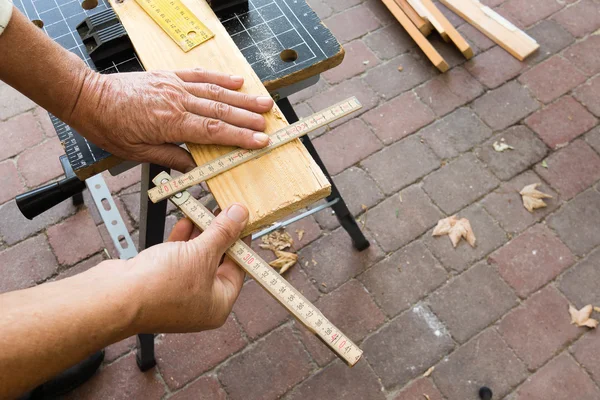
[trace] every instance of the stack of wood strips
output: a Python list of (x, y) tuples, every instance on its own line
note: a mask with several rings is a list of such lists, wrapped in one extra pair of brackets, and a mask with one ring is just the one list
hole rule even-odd
[[(473, 56), (473, 51), (469, 45), (431, 0), (381, 0), (431, 61), (443, 73), (449, 68), (448, 64), (428, 40), (427, 36), (434, 30), (447, 42), (452, 42), (468, 60)], [(540, 47), (537, 42), (500, 15), (477, 0), (439, 0), (446, 6), (521, 61)]]

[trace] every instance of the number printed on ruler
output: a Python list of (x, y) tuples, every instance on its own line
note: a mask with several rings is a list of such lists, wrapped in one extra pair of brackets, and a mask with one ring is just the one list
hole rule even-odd
[(258, 157), (332, 122), (358, 110), (363, 107), (355, 96), (343, 101), (288, 126), (270, 135), (269, 145), (264, 148), (255, 150), (240, 149), (226, 154), (196, 168), (189, 172), (149, 190), (148, 195), (152, 202), (156, 203), (169, 197), (176, 193), (207, 180), (242, 163)]

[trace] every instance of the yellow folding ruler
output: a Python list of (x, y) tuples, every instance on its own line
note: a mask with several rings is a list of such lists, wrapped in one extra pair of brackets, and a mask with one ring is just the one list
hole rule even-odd
[(179, 0), (135, 0), (144, 10), (185, 53), (213, 37), (215, 35)]
[[(227, 154), (197, 168), (191, 172), (175, 179), (165, 172), (160, 173), (152, 181), (157, 186), (149, 191), (149, 197), (155, 202), (168, 198), (178, 207), (180, 211), (204, 232), (215, 217), (201, 202), (197, 200), (185, 189), (236, 166), (262, 155), (269, 151), (335, 120), (362, 108), (356, 97), (351, 98), (301, 120), (271, 135), (271, 144), (262, 150), (241, 150)], [(307, 299), (266, 262), (241, 240), (237, 240), (227, 251), (227, 255), (243, 269), (294, 317), (329, 347), (334, 353), (351, 367), (357, 363), (362, 355), (363, 351), (334, 325)]]

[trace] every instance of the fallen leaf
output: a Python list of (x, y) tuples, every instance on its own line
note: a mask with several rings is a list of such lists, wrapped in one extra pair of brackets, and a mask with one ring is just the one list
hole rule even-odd
[(541, 164), (542, 167), (546, 169), (548, 169), (548, 167), (547, 160), (543, 160)]
[(301, 229), (300, 230), (296, 230), (297, 236), (298, 236), (298, 240), (301, 241), (304, 235), (305, 231)]
[(496, 141), (493, 143), (493, 147), (496, 152), (502, 152), (506, 150), (510, 150), (514, 149), (514, 147), (502, 142), (500, 143)]
[(297, 262), (298, 258), (297, 254), (285, 251), (275, 250), (274, 253), (278, 258), (268, 264), (274, 268), (280, 268), (280, 274), (282, 274), (286, 271)]
[(423, 377), (427, 377), (431, 375), (431, 373), (434, 371), (435, 367), (436, 366), (433, 366), (429, 368), (423, 375)]
[(535, 183), (525, 186), (520, 192), (522, 198), (524, 207), (531, 213), (532, 213), (534, 209), (547, 207), (547, 204), (541, 199), (548, 198), (552, 198), (552, 196), (539, 191), (536, 189), (541, 183)]
[(571, 317), (571, 324), (574, 324), (579, 327), (586, 326), (592, 328), (596, 328), (598, 325), (598, 321), (594, 319), (590, 318), (593, 309), (592, 305), (587, 305), (580, 310), (578, 310), (571, 305), (570, 304), (569, 310)]
[(472, 246), (470, 247), (475, 247), (476, 239), (471, 227), (469, 220), (465, 218), (462, 218), (456, 222), (448, 234), (453, 245), (456, 249), (456, 247), (461, 238), (465, 238), (467, 242)]
[(432, 236), (439, 236), (448, 234), (453, 226), (455, 225), (458, 220), (457, 221), (456, 215), (453, 215), (453, 216), (442, 219), (439, 220), (436, 226), (433, 231)]

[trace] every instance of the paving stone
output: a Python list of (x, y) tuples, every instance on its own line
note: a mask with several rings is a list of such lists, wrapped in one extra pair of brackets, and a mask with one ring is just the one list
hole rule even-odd
[(139, 224), (140, 212), (140, 199), (141, 197), (139, 192), (135, 193), (127, 194), (123, 195), (123, 193), (119, 198), (127, 211), (127, 215), (131, 217), (136, 226)]
[(475, 262), (481, 259), (507, 241), (506, 233), (497, 225), (479, 204), (473, 204), (459, 213), (458, 217), (468, 219), (477, 239), (475, 249), (463, 240), (454, 248), (448, 236), (432, 237), (432, 231), (427, 232), (425, 236), (424, 242), (432, 252), (448, 270), (461, 271), (466, 269)]
[(512, 22), (523, 27), (528, 27), (542, 20), (560, 10), (564, 5), (555, 0), (507, 0), (500, 6), (498, 12)]
[(448, 164), (424, 178), (423, 188), (437, 205), (447, 214), (451, 214), (456, 212), (496, 187), (500, 183), (491, 173), (486, 170), (483, 164), (472, 154), (466, 154)]
[(361, 1), (363, 0), (328, 0), (328, 4), (332, 9), (335, 13), (337, 13), (353, 7), (363, 2)]
[(563, 271), (572, 265), (576, 261), (568, 248), (543, 224), (538, 224), (528, 229), (524, 233), (512, 240), (505, 246), (493, 253), (487, 260), (492, 264), (497, 265), (499, 272), (503, 279), (513, 287), (518, 295), (523, 298), (527, 297), (555, 278)]
[(355, 367), (350, 368), (345, 364), (340, 361), (336, 362), (311, 377), (298, 386), (288, 398), (294, 400), (335, 398), (349, 400), (378, 399), (382, 400), (386, 398), (377, 377), (365, 362), (358, 362)]
[(0, 83), (0, 99), (4, 99), (0, 105), (0, 120), (5, 120), (32, 109), (37, 105), (32, 101), (7, 84)]
[(498, 87), (519, 74), (526, 64), (518, 60), (499, 46), (496, 46), (476, 56), (465, 63), (465, 67), (476, 79), (487, 87), (491, 89)]
[(296, 320), (294, 320), (294, 327), (298, 334), (297, 335), (313, 359), (320, 367), (324, 367), (337, 357), (335, 353), (314, 334), (307, 329), (300, 323)]
[[(433, 77), (436, 73), (430, 61), (419, 58), (411, 54), (407, 53), (392, 59), (387, 62), (369, 70), (364, 78), (368, 85), (380, 95), (388, 99), (392, 98), (411, 89)], [(402, 66), (402, 71), (397, 70), (399, 66)]]
[(12, 199), (19, 194), (25, 191), (25, 188), (22, 182), (15, 164), (12, 160), (7, 160), (0, 163), (0, 185), (3, 189), (0, 193), (0, 204), (4, 203)]
[[(437, 51), (440, 55), (447, 63), (450, 69), (465, 63), (466, 59), (457, 49), (452, 43), (445, 42), (439, 35), (433, 34), (435, 35), (429, 35), (428, 39), (431, 44)], [(427, 57), (421, 52), (416, 54), (420, 55)], [(432, 63), (429, 61), (430, 65)]]
[(126, 339), (108, 346), (105, 349), (104, 363), (111, 363), (120, 357), (127, 353), (128, 353), (136, 347), (136, 336), (133, 336)]
[(40, 231), (50, 225), (54, 224), (76, 212), (78, 208), (72, 205), (72, 202), (67, 200), (61, 203), (31, 220), (24, 217), (18, 208), (15, 201), (12, 200), (0, 206), (0, 234), (6, 244), (11, 245), (24, 239)]
[(532, 296), (519, 307), (505, 316), (499, 325), (499, 332), (508, 345), (513, 349), (519, 358), (525, 362), (528, 368), (537, 369), (555, 355), (564, 345), (573, 340), (582, 332), (584, 328), (578, 328), (570, 323), (570, 319), (568, 315), (568, 302), (553, 286), (548, 286)]
[(258, 342), (250, 349), (230, 359), (227, 364), (219, 370), (219, 379), (224, 386), (231, 399), (274, 399), (279, 397), (308, 376), (311, 370), (311, 365), (308, 356), (289, 327), (285, 327), (268, 335), (265, 339)]
[(597, 354), (600, 354), (600, 335), (595, 329), (586, 334), (579, 340), (575, 344), (572, 349), (572, 353), (578, 363), (582, 365), (588, 372), (596, 383), (596, 384), (600, 383), (600, 365), (597, 361)]
[(60, 156), (65, 154), (64, 150), (57, 136), (46, 140), (44, 143), (28, 149), (21, 154), (18, 159), (17, 164), (19, 171), (29, 187), (35, 187), (39, 185), (64, 174), (62, 167), (59, 160)]
[(400, 24), (391, 24), (365, 36), (363, 40), (368, 47), (372, 50), (379, 59), (388, 60), (406, 52), (415, 46), (415, 43), (405, 30), (404, 30)]
[(327, 79), (329, 83), (334, 84), (362, 73), (367, 70), (379, 64), (379, 60), (363, 42), (362, 40), (356, 40), (344, 45), (345, 54), (344, 59), (340, 65), (323, 73), (323, 76)]
[[(294, 105), (308, 100), (312, 98), (321, 92), (326, 91), (330, 86), (325, 79), (319, 79), (316, 83), (304, 89), (289, 96), (290, 102)], [(339, 100), (340, 102), (343, 98)]]
[(340, 41), (342, 44), (348, 42), (376, 29), (380, 26), (379, 22), (368, 8), (363, 5), (359, 6), (334, 15), (323, 22), (331, 31), (336, 39)]
[(389, 24), (395, 22), (397, 22), (394, 17), (389, 11), (385, 5), (381, 1), (373, 0), (365, 0), (363, 3), (365, 7), (369, 9), (381, 23), (383, 25)]
[[(345, 201), (350, 211), (353, 215), (357, 215), (363, 212), (363, 206), (369, 208), (381, 201), (385, 197), (383, 193), (372, 178), (362, 169), (355, 167), (350, 167), (338, 175), (333, 178), (335, 184)], [(370, 160), (373, 156), (366, 159)]]
[(595, 250), (586, 258), (580, 261), (572, 268), (564, 274), (559, 283), (559, 288), (567, 297), (571, 301), (573, 305), (579, 309), (589, 304), (595, 305), (600, 304), (600, 293), (596, 289), (600, 281), (600, 270), (598, 267), (600, 260), (600, 250)]
[(456, 67), (430, 80), (415, 90), (420, 99), (433, 110), (437, 116), (442, 116), (452, 111), (458, 107), (469, 102), (483, 93), (483, 89), (480, 83), (475, 79), (462, 67)]
[(41, 128), (44, 133), (46, 137), (53, 137), (57, 135), (49, 116), (48, 112), (44, 108), (37, 106), (39, 107), (34, 108), (32, 112), (37, 122), (39, 127)]
[(578, 256), (582, 256), (600, 244), (600, 237), (597, 233), (597, 228), (600, 223), (600, 194), (592, 189), (578, 195), (557, 212), (548, 218), (548, 223), (551, 228), (557, 232), (561, 240)]
[(563, 52), (563, 56), (572, 62), (577, 67), (589, 76), (592, 76), (600, 72), (600, 35), (591, 35), (587, 38), (571, 46)]
[(555, 55), (526, 72), (519, 77), (519, 81), (529, 89), (537, 99), (545, 103), (549, 103), (585, 81), (586, 77), (568, 61), (558, 55)]
[(362, 109), (353, 113), (328, 125), (332, 128), (336, 127), (354, 118), (376, 106), (378, 99), (377, 94), (360, 78), (357, 77), (352, 79), (344, 81), (337, 85), (312, 96), (307, 102), (313, 110), (320, 111), (338, 102), (340, 102), (352, 96), (356, 96), (362, 106)]
[(369, 248), (359, 252), (353, 248), (350, 237), (344, 229), (339, 229), (310, 244), (299, 252), (302, 269), (314, 280), (321, 291), (329, 292), (368, 268), (383, 257), (383, 253), (370, 237), (371, 244)]
[(478, 54), (483, 52), (487, 50), (496, 44), (491, 40), (484, 34), (469, 23), (465, 23), (457, 27), (457, 31), (465, 38), (473, 50), (474, 54)]
[(556, 189), (560, 192), (562, 198), (566, 200), (570, 199), (596, 182), (600, 177), (600, 158), (596, 152), (583, 140), (576, 140), (566, 147), (554, 153), (548, 157), (547, 162), (548, 168), (545, 168), (538, 164), (535, 168), (536, 172)]
[(101, 174), (112, 194), (119, 192), (124, 189), (129, 187), (139, 182), (141, 178), (141, 164), (113, 177), (108, 170)]
[(600, 391), (590, 378), (577, 364), (572, 358), (564, 353), (540, 369), (519, 388), (516, 393), (515, 400), (546, 399), (558, 400), (585, 399), (595, 399), (600, 398)]
[(399, 96), (372, 110), (364, 115), (363, 118), (372, 128), (374, 132), (385, 145), (390, 144), (407, 136), (433, 121), (435, 117), (429, 108), (421, 102), (413, 92), (409, 92)]
[(32, 112), (28, 112), (17, 116), (0, 123), (0, 139), (2, 142), (2, 146), (0, 149), (0, 161), (18, 154), (30, 147), (32, 147), (41, 142), (45, 137)]
[(90, 215), (87, 210), (82, 210), (75, 215), (59, 223), (48, 228), (47, 232), (50, 244), (60, 264), (65, 265), (72, 265), (102, 249), (102, 240)]
[(585, 139), (588, 144), (597, 152), (600, 153), (600, 126), (594, 129), (586, 134)]
[(415, 241), (386, 258), (358, 277), (361, 280), (379, 305), (390, 318), (409, 308), (445, 282), (447, 278), (447, 273), (424, 245), (419, 241)]
[(56, 272), (58, 267), (56, 260), (49, 247), (45, 235), (39, 235), (0, 252), (0, 293), (27, 288), (33, 286), (38, 282), (45, 280)]
[(562, 10), (552, 18), (559, 23), (573, 35), (578, 38), (581, 38), (588, 34), (593, 32), (600, 28), (600, 4), (594, 0), (582, 0)]
[(575, 98), (587, 108), (591, 112), (598, 117), (600, 117), (600, 76), (596, 76), (590, 80), (585, 84), (579, 87), (574, 94)]
[(350, 121), (336, 128), (324, 135), (314, 140), (313, 144), (320, 156), (330, 174), (334, 175), (357, 163), (376, 151), (381, 149), (382, 145), (366, 124), (362, 120), (357, 118)]
[(522, 119), (539, 108), (539, 104), (530, 94), (528, 90), (520, 85), (516, 82), (512, 81), (494, 90), (488, 92), (474, 101), (473, 107), (479, 116), (494, 130), (500, 130), (506, 128)]
[(517, 298), (511, 289), (500, 277), (497, 272), (483, 260), (431, 295), (428, 300), (430, 308), (447, 327), (452, 337), (460, 343), (463, 343), (498, 319), (517, 304)]
[(407, 244), (424, 233), (428, 229), (435, 225), (442, 215), (432, 203), (422, 189), (415, 185), (402, 190), (399, 194), (390, 197), (366, 213), (366, 226), (386, 253), (391, 252)]
[(526, 368), (505, 343), (494, 329), (488, 329), (452, 354), (437, 365), (432, 375), (436, 385), (448, 399), (473, 399), (478, 398), (477, 392), (481, 386), (487, 386), (493, 388), (494, 398), (501, 398), (505, 395), (517, 384), (527, 377)]
[[(327, 208), (320, 211), (315, 214), (315, 218), (318, 223), (322, 229), (332, 231), (336, 229), (341, 226), (340, 225), (334, 211), (330, 208)], [(315, 206), (326, 204), (324, 200), (323, 200), (315, 204)], [(347, 200), (344, 198), (345, 202)]]
[(161, 399), (165, 394), (165, 389), (164, 385), (160, 380), (154, 369), (145, 372), (141, 372), (136, 363), (136, 357), (133, 353), (109, 365), (104, 367), (93, 376), (89, 381), (70, 392), (63, 398), (68, 399), (119, 399), (123, 398), (155, 400)]
[(204, 376), (175, 394), (175, 395), (169, 398), (172, 400), (226, 400), (227, 395), (216, 378), (211, 376)]
[(386, 389), (396, 386), (400, 387), (423, 373), (453, 349), (454, 345), (450, 336), (443, 325), (430, 310), (421, 305), (417, 306), (399, 316), (377, 332), (365, 340), (361, 346), (367, 360), (381, 380)]
[(101, 253), (96, 254), (85, 260), (65, 270), (61, 270), (58, 276), (50, 280), (59, 280), (79, 274), (84, 272), (98, 265), (105, 260), (104, 255), (101, 251)]
[[(313, 216), (307, 216), (289, 225), (285, 228), (292, 237), (294, 242), (293, 245), (296, 251), (301, 249), (321, 236), (321, 229)], [(290, 215), (290, 218), (301, 214), (303, 212), (299, 211)]]
[[(534, 164), (542, 160), (546, 155), (548, 150), (545, 144), (529, 129), (525, 126), (521, 125), (517, 125), (495, 135), (477, 149), (475, 153), (479, 159), (485, 163), (496, 176), (502, 180), (507, 180), (522, 172)], [(501, 152), (496, 152), (493, 146), (494, 142), (503, 143), (502, 139), (507, 144), (515, 148)]]
[(421, 398), (426, 399), (425, 395), (427, 395), (430, 400), (443, 400), (442, 394), (439, 391), (430, 378), (419, 378), (413, 382), (396, 395), (397, 396), (392, 399), (397, 400), (413, 400)]
[(305, 297), (312, 302), (316, 301), (320, 295), (320, 293), (315, 287), (301, 267), (299, 263), (297, 265), (290, 269), (284, 275), (285, 279), (294, 287)]
[[(539, 221), (554, 211), (560, 204), (559, 196), (548, 185), (544, 184), (540, 177), (530, 170), (522, 174), (503, 184), (493, 192), (486, 196), (481, 203), (489, 214), (501, 225), (503, 229), (512, 234), (520, 232), (537, 221)], [(533, 213), (529, 213), (522, 204), (522, 198), (519, 192), (526, 186), (534, 183), (543, 183), (537, 189), (552, 196), (550, 199), (544, 199), (547, 207), (535, 210)]]
[(480, 143), (492, 135), (492, 130), (485, 125), (477, 116), (474, 112), (467, 108), (461, 108), (421, 130), (420, 135), (429, 145), (438, 156), (443, 159), (456, 157), (469, 150), (474, 146)]
[(167, 334), (164, 338), (156, 347), (157, 361), (165, 382), (172, 390), (179, 388), (201, 374), (217, 365), (246, 346), (246, 342), (232, 316), (230, 316), (221, 328), (196, 333), (178, 334)]
[(538, 50), (531, 54), (525, 61), (528, 65), (533, 65), (559, 52), (570, 44), (574, 42), (573, 36), (555, 21), (549, 20), (544, 20), (534, 26), (526, 31), (527, 34), (536, 40), (539, 45)]
[(395, 192), (419, 179), (439, 167), (440, 163), (439, 159), (429, 148), (426, 143), (421, 143), (418, 137), (412, 136), (385, 148), (362, 161), (361, 164), (366, 170), (376, 181), (386, 194), (390, 194)]
[(456, 27), (466, 22), (459, 16), (450, 10), (443, 4), (439, 1), (435, 1), (434, 4), (446, 18), (450, 23), (452, 26)]
[(244, 286), (239, 295), (238, 299), (234, 305), (233, 309), (238, 321), (244, 330), (251, 339), (256, 338), (270, 331), (285, 321), (289, 315), (287, 311), (260, 286), (254, 281), (250, 279)]
[(315, 307), (319, 309), (327, 319), (331, 321), (355, 343), (362, 341), (362, 339), (382, 325), (385, 319), (384, 315), (371, 298), (362, 284), (356, 280), (352, 279), (332, 292), (325, 295), (315, 302)]
[(307, 0), (307, 3), (314, 12), (318, 15), (319, 19), (323, 20), (331, 15), (333, 11), (326, 1), (318, 0)]

